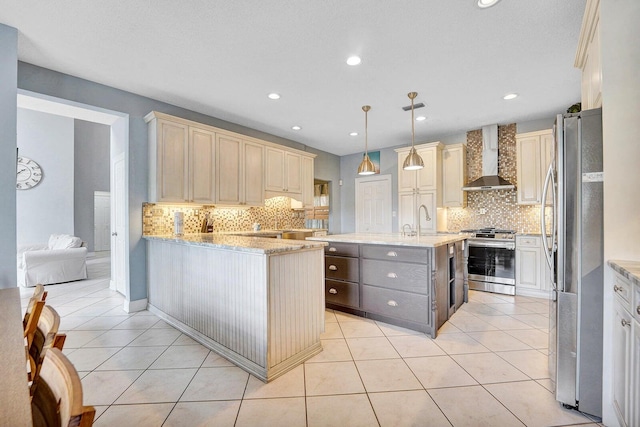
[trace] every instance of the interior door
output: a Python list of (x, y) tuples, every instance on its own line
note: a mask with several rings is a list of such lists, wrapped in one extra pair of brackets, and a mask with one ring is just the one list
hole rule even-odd
[(112, 207), (112, 252), (111, 275), (113, 283), (112, 287), (122, 294), (126, 296), (126, 265), (127, 261), (126, 242), (126, 198), (125, 161), (124, 152), (113, 159), (113, 176), (112, 197), (111, 203)]
[(389, 233), (392, 231), (391, 198), (391, 175), (375, 175), (372, 177), (360, 178), (356, 178), (356, 232), (375, 233)]
[(111, 230), (110, 197), (110, 192), (94, 191), (94, 246), (93, 250), (96, 252), (103, 251), (110, 251), (111, 239), (110, 234)]

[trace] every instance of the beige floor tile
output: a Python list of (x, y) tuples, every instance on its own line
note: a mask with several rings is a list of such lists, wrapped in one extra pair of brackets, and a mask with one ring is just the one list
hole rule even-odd
[(146, 369), (168, 348), (161, 346), (155, 346), (151, 347), (126, 347), (122, 349), (96, 368), (97, 371), (110, 370), (127, 370)]
[(351, 353), (345, 339), (329, 339), (320, 341), (323, 348), (322, 352), (304, 362), (307, 363), (334, 362), (337, 361), (349, 361), (353, 360)]
[(506, 314), (504, 315), (489, 316), (485, 315), (478, 315), (477, 317), (482, 320), (501, 330), (514, 330), (529, 329), (533, 329), (533, 326), (529, 325), (514, 318)]
[(527, 375), (532, 379), (540, 379), (549, 378), (548, 361), (548, 357), (542, 353), (536, 350), (522, 350), (520, 351), (497, 352), (496, 354), (507, 361), (514, 366)]
[(166, 402), (177, 402), (185, 389), (196, 373), (197, 369), (166, 369), (162, 370), (147, 370), (116, 400), (115, 404), (155, 403)]
[(75, 330), (108, 330), (112, 328), (127, 319), (121, 316), (99, 316), (92, 319), (76, 327)]
[(82, 379), (83, 401), (83, 405), (110, 405), (142, 374), (143, 370), (127, 370), (125, 371), (95, 371), (91, 372)]
[(64, 347), (65, 349), (78, 348), (82, 347), (93, 340), (106, 332), (107, 331), (101, 330), (72, 330), (66, 332), (67, 337), (65, 340)]
[(528, 310), (533, 313), (548, 315), (550, 309), (548, 300), (545, 302), (535, 302), (519, 303), (518, 305), (523, 308)]
[(506, 299), (501, 296), (501, 294), (497, 294), (488, 292), (477, 291), (469, 290), (470, 299), (474, 302), (487, 304), (492, 303), (505, 303), (513, 301), (513, 298), (509, 299)]
[(244, 393), (244, 399), (284, 398), (285, 397), (305, 397), (304, 366), (300, 365), (272, 381), (265, 383), (253, 376), (249, 376), (249, 380)]
[(458, 317), (454, 316), (448, 321), (462, 331), (465, 332), (482, 331), (497, 330), (498, 328), (480, 319), (476, 316), (470, 316)]
[(235, 366), (234, 364), (223, 357), (212, 351), (211, 351), (206, 358), (201, 367), (204, 368), (212, 367)]
[(421, 427), (425, 426), (436, 427), (450, 427), (451, 425), (447, 419), (434, 402), (427, 392), (423, 390), (415, 391), (383, 392), (384, 393), (369, 393), (370, 400), (381, 427)]
[(549, 337), (548, 333), (539, 329), (528, 329), (530, 330), (510, 331), (505, 331), (509, 334), (519, 340), (525, 343), (531, 347), (537, 349), (544, 349), (548, 348), (548, 343)]
[(399, 336), (389, 337), (389, 340), (399, 354), (403, 357), (416, 357), (431, 356), (444, 355), (445, 353), (431, 338), (424, 335), (417, 335), (413, 336)]
[(334, 315), (335, 315), (338, 322), (341, 323), (350, 322), (354, 321), (358, 322), (375, 323), (373, 320), (364, 318), (362, 317), (343, 312), (339, 311), (334, 311)]
[(338, 321), (335, 314), (333, 310), (327, 309), (325, 311), (325, 323), (336, 322)]
[(151, 326), (151, 329), (159, 329), (174, 328), (170, 324), (163, 320), (159, 320)]
[(120, 316), (126, 318), (130, 317), (134, 315), (134, 313), (127, 313), (123, 308), (121, 303), (120, 305), (115, 307), (108, 311), (104, 313), (104, 315), (111, 316)]
[(459, 311), (466, 312), (474, 314), (493, 315), (502, 315), (503, 313), (485, 304), (473, 302), (468, 303), (464, 304), (460, 307)]
[(481, 384), (485, 384), (501, 382), (528, 380), (529, 378), (523, 373), (493, 353), (480, 353), (476, 354), (454, 355), (450, 356), (468, 373), (477, 381)]
[(375, 337), (383, 337), (384, 335), (380, 328), (372, 321), (371, 322), (357, 321), (349, 321), (345, 322), (339, 321), (343, 334), (345, 338)]
[(448, 354), (456, 354), (475, 353), (487, 352), (491, 351), (466, 334), (462, 333), (451, 333), (449, 334), (444, 334), (440, 335), (435, 339), (435, 343)]
[(108, 330), (94, 339), (84, 345), (84, 347), (123, 347), (129, 344), (143, 332), (142, 330)]
[(472, 377), (449, 356), (436, 356), (432, 357), (409, 358), (404, 360), (426, 390), (427, 389), (445, 387), (453, 387), (469, 385), (476, 385), (477, 383)]
[(153, 325), (159, 321), (158, 317), (152, 314), (151, 313), (149, 316), (137, 314), (133, 316), (128, 318), (120, 323), (113, 328), (116, 329), (143, 329), (143, 330), (151, 328)]
[(380, 329), (381, 329), (385, 336), (392, 336), (413, 335), (421, 335), (421, 332), (386, 323), (378, 321), (376, 323)]
[(518, 320), (519, 320), (536, 328), (541, 328), (541, 329), (549, 327), (549, 319), (548, 315), (546, 315), (531, 313), (533, 314), (515, 314), (511, 316)]
[(553, 393), (554, 391), (554, 384), (551, 379), (539, 379), (535, 381), (549, 391)]
[(200, 426), (233, 427), (240, 407), (241, 400), (235, 400), (229, 401), (185, 402), (178, 402), (172, 410), (163, 427), (189, 427)]
[(110, 406), (98, 419), (93, 425), (99, 427), (103, 426), (107, 427), (120, 426), (161, 426), (169, 414), (175, 403), (161, 403), (157, 404), (116, 405)]
[(355, 366), (354, 362), (329, 362), (325, 363), (310, 363), (305, 365), (305, 387), (307, 396), (325, 395), (355, 393), (363, 393), (365, 390), (357, 370)]
[(468, 335), (492, 351), (501, 351), (520, 350), (531, 349), (531, 347), (503, 331), (485, 331), (483, 332), (469, 332)]
[(534, 381), (518, 382), (488, 385), (484, 387), (513, 413), (528, 426), (534, 427), (538, 426), (565, 425), (591, 422), (588, 418), (575, 411), (564, 409), (555, 399), (552, 393), (539, 384)]
[(200, 368), (195, 375), (181, 397), (179, 401), (229, 400), (237, 400), (242, 398), (250, 375), (236, 366), (233, 367)]
[[(437, 332), (438, 334), (449, 333), (458, 333), (462, 332), (460, 329), (455, 326), (450, 322), (445, 322), (440, 328)], [(471, 316), (473, 315), (467, 314)]]
[(414, 390), (423, 388), (421, 384), (413, 373), (407, 366), (404, 360), (400, 359), (388, 359), (386, 360), (364, 360), (355, 362), (367, 392), (399, 391), (404, 390)]
[(360, 427), (370, 427), (378, 425), (375, 415), (368, 398), (366, 394), (350, 394), (346, 395), (307, 397), (307, 417), (308, 427), (335, 427), (339, 426)]
[(195, 345), (174, 345), (167, 348), (165, 352), (161, 354), (149, 368), (150, 369), (184, 368), (199, 368), (202, 364), (210, 351), (202, 345), (197, 344)]
[(116, 353), (122, 349), (118, 347), (106, 347), (104, 348), (80, 348), (67, 355), (71, 362), (78, 371), (92, 371)]
[(325, 323), (325, 331), (322, 333), (320, 335), (321, 340), (339, 338), (343, 338), (342, 328), (341, 330), (340, 325), (337, 321), (332, 323)]
[(95, 410), (94, 423), (109, 407), (108, 405), (93, 405)]
[(180, 331), (173, 329), (148, 329), (128, 345), (133, 346), (152, 346), (156, 345), (163, 346), (170, 345), (181, 335)]
[(306, 414), (305, 401), (304, 397), (296, 397), (292, 398), (263, 399), (253, 400), (243, 400), (241, 404), (235, 427), (252, 427), (256, 426), (273, 427), (289, 426), (294, 427), (298, 426), (302, 427), (306, 427)]
[(73, 329), (94, 318), (93, 316), (75, 316), (71, 315), (69, 316), (59, 313), (61, 319), (59, 327), (59, 331), (64, 332), (69, 331)]
[[(184, 334), (182, 334), (173, 342), (172, 346), (196, 345), (200, 345), (198, 342), (188, 336)], [(163, 321), (160, 321), (153, 326), (152, 329), (167, 329), (165, 328), (156, 328), (157, 324)], [(167, 325), (171, 328), (172, 328), (170, 325), (166, 324)]]
[(346, 340), (350, 350), (353, 360), (391, 359), (396, 358), (400, 358), (400, 356), (386, 337), (372, 337), (368, 338), (350, 338)]
[(508, 315), (517, 314), (533, 314), (530, 310), (520, 306), (517, 304), (495, 304), (491, 303), (486, 305), (489, 307), (499, 311), (504, 314)]
[(452, 424), (457, 427), (496, 427), (525, 426), (521, 422), (487, 391), (481, 386), (443, 388), (428, 391), (432, 398)]

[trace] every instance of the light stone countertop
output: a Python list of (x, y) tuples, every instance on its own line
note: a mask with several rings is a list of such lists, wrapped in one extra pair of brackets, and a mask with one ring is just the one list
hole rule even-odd
[(273, 254), (327, 246), (325, 242), (315, 242), (299, 240), (279, 239), (231, 235), (212, 233), (204, 233), (202, 234), (186, 234), (180, 237), (169, 235), (146, 235), (142, 238), (149, 240), (157, 240), (195, 246), (261, 254)]
[(369, 244), (389, 245), (415, 247), (437, 247), (451, 243), (457, 242), (471, 237), (471, 234), (463, 233), (441, 233), (418, 236), (409, 236), (403, 237), (401, 233), (380, 234), (366, 233), (354, 233), (352, 234), (343, 234), (314, 237), (308, 237), (307, 241), (311, 240), (318, 241)]
[(611, 267), (617, 272), (629, 280), (637, 286), (640, 286), (640, 262), (638, 261), (614, 260), (610, 260), (606, 263)]

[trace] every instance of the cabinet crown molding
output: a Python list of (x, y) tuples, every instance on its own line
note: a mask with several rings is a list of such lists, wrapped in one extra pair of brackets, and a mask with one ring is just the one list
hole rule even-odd
[(600, 0), (587, 0), (585, 11), (582, 22), (576, 55), (574, 62), (574, 67), (581, 69), (584, 68), (587, 57), (587, 52), (599, 20)]
[[(435, 142), (419, 144), (415, 144), (415, 149), (418, 150), (428, 148), (436, 147), (440, 149), (444, 148), (444, 144), (438, 141)], [(394, 150), (398, 153), (407, 153), (410, 151), (411, 147), (409, 146), (407, 147), (398, 148)]]

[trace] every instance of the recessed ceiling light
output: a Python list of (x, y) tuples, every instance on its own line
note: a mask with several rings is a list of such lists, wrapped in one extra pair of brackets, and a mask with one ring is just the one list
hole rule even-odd
[(348, 135), (353, 136), (358, 136), (358, 132), (352, 132)]
[(510, 93), (503, 96), (504, 101), (505, 100), (509, 100), (514, 99), (519, 96), (515, 93)]
[(290, 128), (297, 131), (303, 129), (299, 126), (295, 125)]
[(498, 3), (501, 0), (478, 0), (477, 3), (478, 7), (481, 8), (488, 8)]
[(275, 100), (280, 99), (280, 95), (276, 93), (272, 93), (268, 94), (268, 96), (270, 99)]
[(347, 64), (352, 66), (359, 65), (361, 62), (361, 58), (358, 56), (352, 56), (347, 59)]
[(426, 120), (426, 116), (419, 116), (414, 120), (418, 121), (422, 121)]

